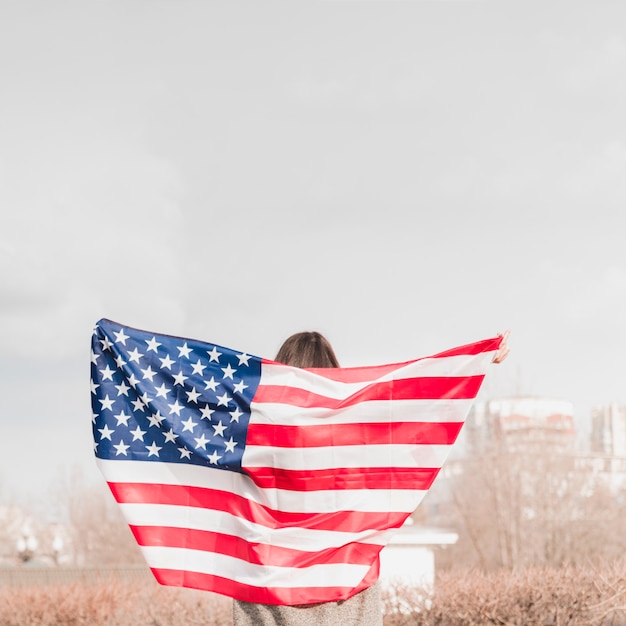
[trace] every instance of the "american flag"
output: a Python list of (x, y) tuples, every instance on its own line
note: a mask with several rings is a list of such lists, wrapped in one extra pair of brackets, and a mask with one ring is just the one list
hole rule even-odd
[(493, 337), (427, 357), (396, 364), (350, 368), (301, 369), (201, 341), (143, 331), (103, 319), (94, 328), (91, 357), (91, 388), (94, 449), (98, 464), (156, 579), (162, 584), (206, 590), (250, 602), (290, 605), (343, 600), (372, 585), (379, 576), (379, 552), (417, 506), (435, 479), (458, 434), (502, 338)]

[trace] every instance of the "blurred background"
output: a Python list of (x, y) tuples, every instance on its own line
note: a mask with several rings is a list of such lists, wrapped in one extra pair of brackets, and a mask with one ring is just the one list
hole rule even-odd
[[(103, 317), (143, 329), (201, 339), (270, 358), (291, 332), (316, 328), (330, 339), (343, 365), (368, 365), (414, 358), (511, 330), (509, 358), (490, 372), (468, 429), (458, 448), (457, 476), (478, 476), (462, 464), (489, 454), (498, 477), (502, 454), (556, 460), (564, 476), (544, 500), (573, 490), (574, 512), (552, 511), (553, 533), (571, 518), (579, 520), (594, 496), (615, 515), (622, 511), (626, 448), (626, 334), (622, 331), (626, 297), (626, 257), (623, 243), (626, 191), (626, 7), (617, 3), (353, 2), (29, 1), (0, 3), (0, 502), (6, 559), (35, 546), (57, 557), (71, 541), (78, 556), (80, 540), (66, 529), (114, 515), (92, 453), (88, 349), (94, 322)], [(420, 512), (425, 522), (456, 526), (467, 563), (512, 563), (517, 557), (511, 536), (499, 539), (509, 546), (494, 557), (468, 538), (483, 522), (469, 520), (447, 477), (440, 477)], [(538, 518), (538, 507), (517, 501), (507, 528)], [(533, 442), (530, 449), (507, 434), (512, 428)], [(585, 486), (572, 486), (572, 472), (583, 472)], [(472, 509), (493, 520), (488, 503)], [(528, 475), (524, 492), (537, 493)]]

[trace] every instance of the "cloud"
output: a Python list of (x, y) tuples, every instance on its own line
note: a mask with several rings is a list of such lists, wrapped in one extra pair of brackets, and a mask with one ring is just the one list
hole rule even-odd
[(612, 204), (616, 202), (621, 203), (626, 199), (626, 178), (623, 174), (626, 170), (626, 142), (615, 140), (607, 143), (594, 153), (584, 155), (579, 159), (578, 163), (573, 165), (571, 170), (563, 176), (556, 186), (569, 197), (573, 196), (578, 199), (593, 197), (595, 204), (607, 203)]
[(585, 281), (578, 292), (570, 299), (566, 308), (567, 316), (575, 325), (589, 325), (595, 328), (601, 327), (605, 330), (612, 328), (622, 328), (622, 319), (618, 312), (623, 311), (626, 305), (626, 266), (611, 265), (606, 267), (600, 272)]
[(616, 90), (624, 91), (624, 73), (626, 69), (626, 38), (613, 36), (605, 40), (601, 46), (590, 51), (565, 73), (565, 82), (567, 86), (576, 91), (586, 91), (595, 89), (600, 86), (608, 86)]
[[(42, 151), (29, 157), (28, 173), (19, 167), (10, 183), (7, 176), (0, 185), (0, 204), (7, 209), (0, 214), (0, 288), (3, 294), (0, 310), (0, 341), (3, 346), (3, 356), (60, 356), (75, 353), (83, 348), (91, 327), (101, 316), (117, 317), (128, 324), (135, 319), (151, 321), (160, 326), (180, 321), (185, 316), (173, 285), (181, 271), (179, 248), (175, 234), (184, 220), (179, 206), (183, 185), (173, 164), (152, 154), (138, 143), (125, 138), (96, 135), (85, 140), (77, 137), (68, 145), (59, 147), (54, 155)], [(27, 176), (38, 183), (28, 186)]]
[(331, 105), (338, 101), (346, 98), (350, 96), (351, 88), (346, 82), (335, 79), (327, 80), (316, 80), (309, 78), (302, 78), (293, 82), (290, 87), (290, 91), (293, 97), (298, 100), (317, 105)]
[(320, 79), (308, 76), (299, 77), (288, 86), (288, 93), (295, 100), (310, 106), (324, 108), (337, 107), (354, 108), (362, 110), (377, 110), (387, 106), (410, 106), (422, 101), (432, 86), (431, 81), (417, 75), (401, 74), (382, 64), (376, 64), (366, 73), (351, 73), (338, 77)]

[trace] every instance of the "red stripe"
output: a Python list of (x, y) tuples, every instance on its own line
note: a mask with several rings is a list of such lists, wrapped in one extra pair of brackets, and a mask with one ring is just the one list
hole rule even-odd
[(257, 403), (276, 403), (292, 405), (304, 408), (318, 407), (336, 410), (363, 402), (381, 400), (466, 399), (473, 399), (477, 394), (485, 375), (462, 377), (433, 377), (411, 378), (373, 383), (364, 387), (348, 397), (339, 399), (326, 397), (303, 389), (279, 385), (260, 385), (254, 397), (253, 402)]
[(295, 448), (362, 445), (366, 442), (368, 445), (383, 444), (416, 444), (449, 445), (454, 443), (463, 424), (462, 422), (367, 423), (302, 426), (292, 426), (269, 424), (261, 424), (250, 422), (245, 445)]
[(348, 587), (297, 587), (293, 588), (259, 587), (248, 585), (226, 578), (208, 574), (178, 570), (152, 568), (153, 575), (161, 585), (191, 588), (208, 591), (226, 595), (238, 600), (266, 604), (300, 605), (324, 602), (345, 600), (374, 584), (379, 576), (379, 558), (374, 563), (361, 583), (353, 589)]
[[(249, 542), (239, 537), (221, 533), (193, 529), (144, 526), (130, 526), (138, 544), (142, 546), (162, 546), (203, 551), (230, 556), (255, 565), (303, 568), (321, 564), (345, 563), (359, 565), (369, 565), (375, 560), (380, 550), (380, 546), (355, 542), (337, 548), (333, 547), (313, 552), (260, 543)], [(398, 524), (401, 524), (406, 514), (401, 519), (398, 515)]]
[[(430, 358), (444, 358), (453, 356), (472, 355), (498, 350), (503, 337), (492, 338), (457, 347), (431, 356), (397, 363), (381, 365), (340, 368), (302, 368), (333, 381), (350, 383), (365, 382), (378, 378), (413, 363)], [(268, 359), (263, 359), (261, 363), (282, 366), (281, 364)]]
[(406, 468), (390, 467), (368, 468), (346, 468), (311, 470), (290, 470), (267, 467), (245, 468), (246, 472), (260, 488), (273, 488), (296, 491), (337, 490), (347, 489), (420, 490), (428, 490), (439, 472), (439, 468)]
[(397, 521), (397, 516), (403, 514), (394, 512), (342, 511), (322, 513), (318, 511), (304, 512), (287, 512), (273, 509), (232, 493), (205, 488), (173, 485), (129, 483), (108, 483), (117, 502), (121, 504), (148, 504), (192, 507), (225, 512), (271, 529), (287, 527), (295, 527), (314, 530), (325, 530), (357, 533), (370, 528), (391, 528)]

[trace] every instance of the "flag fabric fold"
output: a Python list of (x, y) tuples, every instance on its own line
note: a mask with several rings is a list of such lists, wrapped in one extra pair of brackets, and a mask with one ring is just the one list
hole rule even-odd
[(435, 479), (457, 437), (502, 338), (495, 337), (403, 363), (351, 368), (300, 369), (206, 342), (144, 331), (103, 319), (97, 323), (92, 337), (91, 368), (92, 427), (96, 460), (156, 579), (162, 584), (207, 590), (249, 602), (294, 605), (343, 600), (374, 584), (379, 574), (379, 554), (393, 533), (417, 507)]

